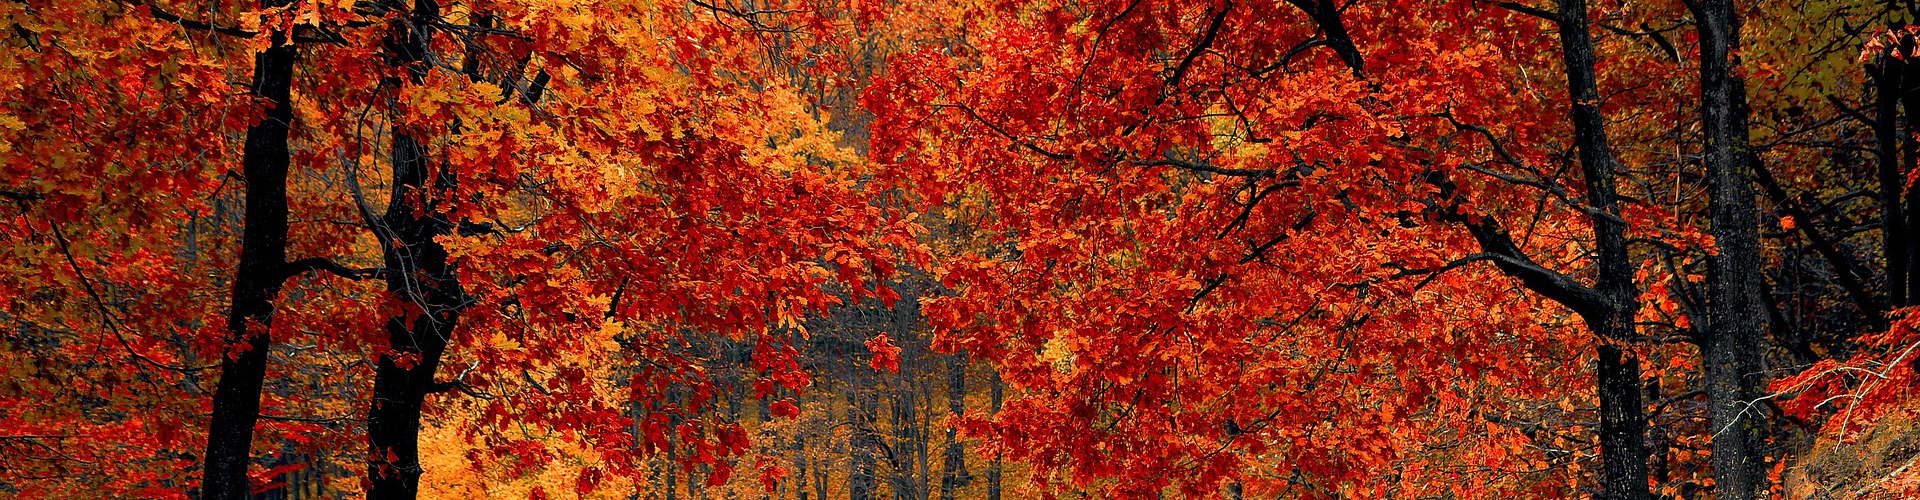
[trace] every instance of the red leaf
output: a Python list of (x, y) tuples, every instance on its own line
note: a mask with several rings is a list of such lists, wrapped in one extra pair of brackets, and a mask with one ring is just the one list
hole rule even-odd
[(888, 335), (883, 333), (864, 343), (873, 354), (870, 365), (875, 371), (884, 370), (892, 372), (898, 372), (900, 359), (898, 354), (902, 349), (892, 344)]
[(788, 398), (771, 404), (771, 412), (776, 416), (784, 418), (791, 418), (799, 416), (799, 408), (792, 402), (792, 398)]

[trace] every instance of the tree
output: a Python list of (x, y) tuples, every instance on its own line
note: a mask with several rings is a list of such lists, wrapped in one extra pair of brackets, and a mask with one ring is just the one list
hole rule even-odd
[(1694, 4), (1701, 45), (1700, 83), (1705, 143), (1705, 161), (1710, 193), (1711, 229), (1718, 252), (1711, 263), (1709, 299), (1712, 307), (1701, 343), (1715, 428), (1712, 457), (1717, 498), (1744, 499), (1764, 495), (1764, 458), (1759, 448), (1763, 415), (1753, 406), (1761, 399), (1767, 347), (1767, 316), (1761, 299), (1763, 281), (1756, 207), (1751, 170), (1757, 157), (1749, 149), (1744, 81), (1734, 71), (1739, 63), (1733, 54), (1741, 47), (1741, 19), (1733, 1), (1716, 0)]
[[(156, 6), (124, 7), (110, 19), (153, 32), (158, 28), (222, 37), (262, 50), (255, 93), (268, 97), (242, 160), (252, 199), (236, 295), (233, 360), (223, 374), (209, 466), (209, 496), (246, 496), (251, 431), (269, 349), (272, 292), (297, 269), (327, 269), (349, 277), (385, 277), (388, 290), (345, 289), (359, 307), (327, 310), (372, 315), (327, 320), (374, 327), (340, 329), (327, 347), (352, 349), (369, 329), (391, 333), (372, 340), (375, 387), (367, 404), (372, 497), (409, 497), (419, 474), (413, 447), (426, 394), (446, 389), (484, 395), (487, 387), (537, 387), (513, 406), (488, 402), (489, 415), (547, 425), (619, 453), (645, 453), (678, 440), (688, 463), (708, 463), (722, 479), (746, 440), (737, 425), (701, 419), (713, 381), (664, 347), (683, 336), (754, 335), (758, 382), (799, 388), (805, 382), (775, 338), (757, 334), (836, 300), (819, 285), (838, 279), (854, 297), (892, 294), (868, 284), (891, 273), (891, 247), (912, 247), (915, 227), (905, 215), (866, 208), (854, 183), (861, 163), (817, 139), (823, 130), (810, 116), (789, 114), (801, 104), (789, 84), (740, 58), (757, 32), (753, 14), (706, 9), (689, 13), (677, 5), (631, 6), (628, 18), (599, 25), (569, 9), (540, 3), (479, 5), (444, 11), (432, 2), (373, 2), (353, 7), (293, 2), (239, 15), (218, 10), (196, 20)], [(372, 229), (374, 248), (335, 245), (339, 262), (383, 262), (366, 271), (317, 260), (282, 265), (286, 204), (276, 174), (335, 181), (331, 198), (303, 199), (339, 227)], [(606, 398), (572, 381), (622, 343), (627, 356), (657, 364), (630, 383), (636, 397), (657, 402), (644, 420), (641, 442), (586, 432), (623, 419)], [(8, 188), (23, 202), (64, 195), (38, 185), (91, 187), (77, 168)], [(196, 138), (141, 137), (170, 152), (220, 146), (218, 129)], [(682, 405), (661, 405), (650, 396), (670, 384), (685, 384), (695, 396)], [(437, 363), (447, 355), (469, 364), (472, 378), (435, 379)], [(34, 122), (12, 145), (39, 147), (50, 128)], [(382, 193), (390, 199), (384, 214), (373, 218), (365, 200)], [(477, 73), (436, 70), (430, 62), (462, 60)], [(216, 60), (196, 78), (247, 66)], [(675, 37), (644, 35), (651, 22), (674, 27)], [(386, 165), (393, 174), (362, 177), (362, 163)], [(384, 133), (392, 143), (369, 148), (368, 133)], [(216, 177), (189, 171), (205, 192)], [(24, 31), (18, 50), (28, 50), (36, 35)], [(295, 60), (327, 71), (300, 74)], [(653, 415), (686, 414), (679, 426)], [(355, 235), (336, 231), (322, 241), (339, 242)], [(462, 310), (472, 319), (456, 324), (449, 312)], [(646, 210), (607, 211), (616, 202)], [(634, 53), (657, 54), (636, 65)], [(768, 96), (739, 101), (726, 95)], [(758, 151), (770, 141), (785, 148)]]
[[(868, 94), (883, 130), (915, 131), (876, 137), (874, 152), (912, 172), (928, 203), (979, 203), (993, 249), (955, 255), (944, 274), (959, 296), (939, 298), (928, 314), (957, 347), (994, 362), (1012, 384), (1029, 392), (989, 422), (975, 419), (970, 432), (991, 436), (988, 452), (1005, 451), (1048, 472), (1055, 485), (1139, 498), (1175, 485), (1186, 495), (1214, 495), (1231, 479), (1255, 497), (1288, 490), (1316, 495), (1389, 487), (1373, 472), (1401, 460), (1400, 450), (1475, 420), (1411, 418), (1438, 393), (1478, 400), (1470, 387), (1435, 387), (1400, 354), (1437, 351), (1418, 370), (1489, 370), (1528, 380), (1542, 374), (1434, 344), (1466, 341), (1471, 335), (1420, 312), (1460, 314), (1459, 304), (1382, 302), (1416, 286), (1413, 269), (1438, 269), (1447, 246), (1400, 235), (1431, 230), (1407, 209), (1437, 190), (1421, 183), (1428, 166), (1392, 143), (1451, 127), (1436, 114), (1451, 104), (1420, 93), (1428, 89), (1463, 89), (1502, 70), (1493, 64), (1439, 69), (1409, 42), (1368, 58), (1355, 41), (1372, 34), (1411, 41), (1440, 34), (1390, 21), (1392, 8), (1305, 3), (1285, 9), (1227, 3), (1153, 5), (1116, 2), (1071, 12), (1021, 3), (994, 4), (988, 11), (1025, 13), (983, 17), (970, 32), (983, 34), (949, 56), (931, 47), (897, 61), (896, 77)], [(1445, 488), (1410, 471), (1395, 482), (1405, 488)], [(1377, 329), (1428, 332), (1401, 338), (1367, 333)], [(1495, 331), (1526, 320), (1510, 317), (1481, 324)], [(1276, 23), (1296, 12), (1306, 12), (1313, 24)], [(1513, 446), (1517, 432), (1486, 442), (1489, 447)], [(1322, 425), (1353, 434), (1320, 441)], [(1517, 297), (1491, 289), (1496, 304)], [(1406, 432), (1376, 433), (1397, 424)]]
[[(248, 127), (240, 161), (245, 188), (243, 227), (226, 325), (227, 335), (221, 354), (219, 380), (213, 395), (201, 491), (202, 498), (213, 500), (244, 500), (254, 491), (248, 477), (263, 385), (267, 377), (274, 302), (285, 282), (309, 270), (328, 269), (357, 280), (360, 275), (320, 256), (295, 262), (287, 262), (288, 217), (287, 180), (292, 157), (287, 141), (296, 120), (291, 95), (298, 52), (287, 30), (276, 30), (255, 36), (268, 38), (269, 46), (255, 55), (250, 93), (265, 101), (265, 115)], [(290, 0), (262, 0), (261, 8), (269, 10), (291, 6)]]
[[(198, 38), (212, 33), (254, 35), (190, 20), (156, 7), (110, 3), (28, 3), (8, 7), (10, 60), (35, 62), (6, 68), (24, 84), (11, 89), (6, 142), (10, 151), (8, 198), (18, 202), (22, 217), (10, 221), (10, 232), (24, 239), (9, 266), (10, 283), (41, 283), (11, 290), (8, 303), (52, 306), (15, 308), (8, 318), (25, 332), (65, 323), (50, 348), (76, 354), (113, 345), (122, 363), (89, 362), (73, 357), (46, 358), (47, 366), (96, 366), (78, 380), (109, 380), (103, 387), (72, 386), (95, 395), (112, 395), (114, 380), (139, 380), (149, 401), (88, 402), (88, 393), (52, 400), (78, 403), (71, 423), (106, 424), (65, 438), (86, 442), (98, 431), (156, 429), (157, 449), (136, 450), (79, 446), (100, 453), (71, 454), (38, 444), (66, 461), (103, 463), (87, 475), (123, 479), (146, 494), (164, 491), (149, 470), (113, 471), (116, 466), (150, 467), (196, 456), (182, 450), (185, 420), (199, 400), (192, 396), (157, 405), (167, 388), (196, 390), (203, 367), (183, 366), (218, 355), (222, 369), (207, 445), (208, 498), (237, 498), (247, 495), (248, 456), (264, 371), (272, 295), (298, 270), (283, 260), (286, 253), (286, 96), (293, 49), (279, 46), (260, 56), (250, 98), (233, 99), (221, 92), (229, 68), (247, 67), (226, 40)], [(232, 305), (198, 299), (226, 282), (198, 275), (229, 261), (213, 256), (226, 241), (225, 202), (217, 198), (229, 180), (250, 180), (240, 269), (232, 285)], [(197, 335), (212, 324), (213, 309), (227, 310), (226, 335)], [(239, 148), (242, 175), (220, 166)], [(246, 129), (245, 146), (235, 149), (225, 134)], [(151, 74), (125, 75), (126, 67), (153, 68)], [(59, 421), (61, 417), (43, 414), (36, 419)], [(30, 390), (26, 394), (42, 398), (51, 394)], [(128, 435), (112, 436), (124, 446)]]
[[(0, 414), (24, 423), (0, 434), (0, 491), (20, 497), (192, 496), (180, 469), (204, 466), (201, 497), (298, 496), (328, 482), (334, 495), (820, 498), (1054, 498), (1607, 497), (1755, 497), (1808, 462), (1830, 469), (1837, 446), (1909, 408), (1914, 363), (1911, 178), (1912, 11), (1885, 4), (1424, 0), (1241, 2), (1226, 0), (899, 2), (614, 2), (587, 7), (521, 0), (388, 0), (209, 5), (119, 1), (8, 3), (1, 70), (22, 84), (0, 89), (1, 200), (0, 301)], [(1776, 370), (1805, 370), (1762, 391)]]
[(1640, 361), (1630, 346), (1638, 338), (1635, 320), (1640, 309), (1639, 288), (1633, 278), (1637, 266), (1629, 252), (1627, 235), (1614, 176), (1619, 167), (1609, 140), (1596, 71), (1595, 50), (1589, 30), (1588, 7), (1584, 0), (1561, 0), (1553, 13), (1515, 6), (1516, 10), (1554, 22), (1558, 30), (1574, 133), (1573, 141), (1586, 190), (1583, 202), (1592, 228), (1598, 270), (1590, 287), (1534, 262), (1499, 223), (1460, 217), (1485, 253), (1506, 273), (1532, 289), (1579, 313), (1591, 332), (1603, 339), (1598, 346), (1597, 390), (1600, 403), (1600, 437), (1604, 464), (1602, 486), (1606, 498), (1636, 500), (1649, 499), (1644, 404), (1641, 396)]
[[(1628, 247), (1636, 239), (1681, 255), (1704, 247), (1686, 223), (1623, 207), (1615, 176), (1631, 174), (1611, 152), (1587, 4), (1567, 1), (1548, 11), (1523, 5), (1293, 2), (1284, 14), (1262, 4), (1113, 2), (1072, 9), (1004, 1), (984, 10), (1015, 13), (966, 21), (977, 36), (963, 50), (923, 51), (895, 62), (907, 68), (868, 97), (885, 130), (913, 130), (876, 138), (874, 152), (914, 172), (928, 204), (955, 203), (978, 192), (998, 249), (954, 255), (944, 277), (960, 296), (939, 299), (928, 314), (958, 346), (992, 359), (1012, 383), (1032, 392), (992, 420), (975, 420), (970, 429), (1071, 486), (1139, 498), (1179, 485), (1184, 495), (1216, 495), (1230, 481), (1256, 496), (1297, 488), (1326, 497), (1349, 491), (1443, 491), (1452, 480), (1406, 463), (1415, 456), (1446, 463), (1446, 454), (1414, 452), (1477, 421), (1493, 424), (1480, 455), (1505, 456), (1519, 434), (1550, 437), (1467, 384), (1429, 384), (1427, 379), (1495, 374), (1515, 385), (1544, 384), (1556, 374), (1519, 367), (1487, 350), (1503, 344), (1556, 353), (1596, 348), (1603, 489), (1613, 498), (1647, 498), (1640, 354), (1642, 316), (1674, 314), (1672, 299), (1657, 295), (1661, 308), (1642, 309), (1644, 283), (1664, 282), (1669, 268), (1638, 277), (1645, 255)], [(1555, 301), (1586, 321), (1597, 345), (1546, 334), (1539, 327), (1561, 313), (1533, 301)], [(1679, 102), (1654, 72), (1620, 78), (1650, 82), (1635, 112), (1666, 118), (1660, 104)], [(1485, 261), (1540, 296), (1520, 297), (1467, 264)], [(1556, 51), (1532, 50), (1541, 29), (1526, 18), (1545, 18), (1562, 42)], [(1479, 312), (1419, 296), (1431, 284), (1439, 296), (1484, 300)], [(1398, 17), (1416, 7), (1445, 22), (1415, 26)], [(1566, 112), (1534, 85), (1566, 86)], [(1519, 488), (1539, 481), (1489, 475), (1471, 479)], [(1557, 84), (1530, 75), (1557, 68), (1567, 75)], [(1651, 42), (1629, 54), (1640, 59), (1660, 52)], [(1399, 473), (1391, 482), (1371, 480), (1388, 467)], [(1583, 175), (1566, 182), (1558, 174), (1571, 166)], [(1249, 458), (1280, 452), (1288, 461)]]
[[(723, 483), (749, 440), (740, 425), (725, 418), (703, 418), (723, 384), (673, 348), (706, 335), (733, 336), (754, 346), (754, 386), (800, 388), (806, 381), (772, 329), (836, 301), (821, 285), (837, 279), (853, 297), (896, 295), (876, 282), (892, 273), (890, 248), (912, 248), (915, 227), (909, 218), (865, 207), (853, 182), (860, 164), (821, 165), (808, 157), (846, 158), (818, 140), (819, 124), (803, 114), (786, 121), (751, 120), (797, 106), (791, 88), (739, 58), (753, 32), (731, 25), (744, 19), (694, 16), (673, 5), (634, 5), (596, 25), (585, 25), (568, 9), (537, 3), (464, 6), (454, 11), (425, 1), (389, 6), (380, 59), (390, 67), (359, 70), (383, 77), (369, 105), (387, 107), (391, 180), (388, 207), (377, 220), (358, 208), (383, 248), (388, 294), (399, 309), (385, 325), (387, 351), (381, 353), (368, 422), (370, 497), (410, 498), (419, 490), (418, 434), (430, 393), (480, 395), (529, 383), (510, 403), (482, 398), (482, 418), (526, 422), (593, 445), (608, 463), (581, 471), (580, 491), (592, 490), (600, 473), (638, 476), (633, 457), (676, 443), (683, 463), (711, 469), (710, 484)], [(627, 381), (629, 396), (615, 400), (592, 388), (596, 364), (618, 360), (649, 365)], [(544, 446), (493, 432), (482, 439), (495, 450)], [(660, 399), (669, 385), (685, 385), (692, 396), (680, 405)], [(464, 53), (464, 74), (443, 71), (431, 62)], [(449, 360), (469, 366), (452, 380), (436, 374)], [(572, 37), (573, 33), (614, 34), (612, 45)], [(646, 412), (623, 410), (628, 400), (650, 402)], [(748, 151), (771, 140), (789, 149)], [(675, 38), (642, 35), (666, 26)], [(764, 99), (731, 100), (727, 95), (763, 95)], [(635, 53), (659, 54), (636, 62)]]

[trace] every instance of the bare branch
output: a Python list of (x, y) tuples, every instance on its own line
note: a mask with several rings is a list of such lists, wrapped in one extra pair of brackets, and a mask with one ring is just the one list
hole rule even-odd
[(1167, 160), (1135, 161), (1131, 163), (1141, 166), (1169, 166), (1187, 170), (1239, 177), (1260, 178), (1277, 177), (1277, 172), (1271, 169), (1232, 169), (1222, 168), (1202, 163), (1196, 163), (1169, 159)]
[(1494, 2), (1498, 6), (1516, 12), (1536, 17), (1556, 23), (1562, 23), (1562, 18), (1558, 14), (1542, 9), (1516, 2), (1506, 1)]
[(0, 189), (0, 197), (6, 198), (21, 202), (41, 200), (45, 198), (42, 194), (36, 192)]
[(939, 108), (944, 107), (961, 109), (977, 121), (985, 125), (998, 134), (1016, 144), (1041, 155), (1052, 159), (1061, 160), (1073, 159), (1073, 156), (1049, 151), (1029, 142), (1022, 141), (1005, 130), (981, 116), (969, 106), (957, 104), (938, 104), (933, 107)]
[(221, 26), (197, 20), (187, 19), (141, 0), (120, 0), (130, 5), (145, 8), (152, 17), (190, 29), (215, 33), (242, 38), (252, 38), (259, 33), (231, 27)]

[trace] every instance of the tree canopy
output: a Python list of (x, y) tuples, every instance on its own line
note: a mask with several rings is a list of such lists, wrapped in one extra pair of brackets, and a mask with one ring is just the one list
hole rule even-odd
[(1108, 498), (1903, 498), (1920, 493), (1915, 430), (1920, 273), (1920, 103), (1920, 10), (1881, 2), (1365, 0), (1155, 0), (900, 2), (853, 0), (190, 2), (167, 0), (28, 0), (0, 5), (0, 203), (0, 367), (0, 492), (22, 498), (717, 498), (897, 500)]

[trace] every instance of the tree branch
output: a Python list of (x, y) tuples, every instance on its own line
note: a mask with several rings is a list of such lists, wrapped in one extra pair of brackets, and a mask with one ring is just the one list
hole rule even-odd
[(1846, 103), (1838, 97), (1827, 93), (1824, 97), (1837, 109), (1849, 117), (1859, 122), (1864, 126), (1871, 128), (1876, 126), (1876, 120), (1867, 117), (1858, 109)]
[(1813, 248), (1836, 269), (1835, 280), (1858, 308), (1880, 329), (1887, 328), (1886, 308), (1867, 288), (1853, 261), (1840, 251), (1836, 243), (1815, 225), (1814, 216), (1796, 202), (1784, 189), (1766, 166), (1760, 163), (1757, 157), (1749, 155), (1755, 180), (1762, 186), (1763, 193), (1790, 216), (1798, 220), (1797, 228), (1805, 235)]
[(1496, 223), (1487, 219), (1470, 220), (1466, 216), (1455, 214), (1451, 218), (1465, 224), (1486, 255), (1505, 273), (1520, 280), (1525, 287), (1576, 311), (1586, 318), (1604, 317), (1612, 307), (1611, 301), (1602, 293), (1563, 274), (1544, 267), (1529, 257), (1513, 240), (1510, 234)]
[(130, 5), (137, 7), (145, 7), (152, 17), (193, 30), (204, 31), (242, 38), (252, 38), (259, 33), (236, 28), (216, 25), (211, 23), (185, 18), (162, 9), (143, 0), (120, 0)]
[(1205, 31), (1191, 49), (1183, 58), (1165, 84), (1161, 95), (1157, 102), (1164, 102), (1183, 79), (1198, 56), (1209, 48), (1223, 27), (1225, 18), (1232, 8), (1234, 3), (1230, 0), (1224, 4), (1219, 12), (1213, 17)]
[(1169, 159), (1167, 160), (1135, 161), (1131, 163), (1141, 166), (1169, 166), (1187, 170), (1239, 177), (1260, 178), (1276, 177), (1277, 172), (1271, 169), (1226, 169), (1202, 163), (1196, 163)]
[(55, 221), (49, 221), (58, 247), (76, 278), (81, 282), (84, 291), (105, 324), (121, 346), (133, 357), (151, 366), (181, 373), (190, 373), (219, 367), (219, 364), (194, 367), (178, 367), (159, 362), (138, 351), (125, 336), (102, 295), (95, 288), (91, 279), (83, 272), (59, 223)]
[(45, 196), (36, 192), (0, 189), (0, 197), (6, 198), (21, 202), (43, 200)]
[(443, 382), (431, 382), (424, 392), (430, 394), (442, 393), (457, 390), (464, 394), (481, 399), (494, 399), (494, 395), (476, 389), (465, 382), (464, 378), (477, 368), (479, 361), (473, 361), (452, 380)]
[(1536, 17), (1556, 23), (1561, 23), (1562, 19), (1558, 14), (1545, 10), (1516, 2), (1506, 1), (1500, 1), (1493, 3), (1497, 6), (1516, 12)]
[(357, 269), (349, 268), (325, 258), (319, 257), (312, 257), (285, 263), (281, 268), (277, 279), (284, 281), (309, 271), (325, 271), (335, 275), (356, 281), (379, 276), (385, 273), (385, 268), (373, 268)]
[(1404, 269), (1394, 277), (1402, 277), (1418, 275), (1427, 275), (1424, 279), (1412, 288), (1416, 291), (1422, 289), (1436, 279), (1442, 274), (1474, 262), (1493, 260), (1497, 257), (1489, 253), (1475, 253), (1447, 263), (1437, 268)]
[(977, 121), (988, 127), (993, 131), (1017, 145), (1022, 146), (1031, 151), (1052, 159), (1061, 160), (1069, 160), (1074, 156), (1049, 151), (1031, 143), (1023, 141), (981, 116), (969, 106), (957, 104), (935, 104), (935, 108), (946, 107), (957, 108), (962, 110)]

